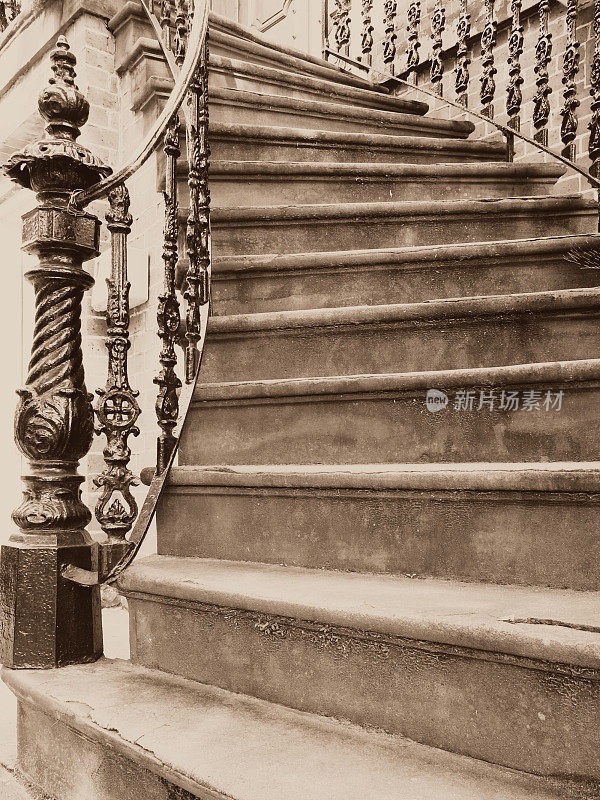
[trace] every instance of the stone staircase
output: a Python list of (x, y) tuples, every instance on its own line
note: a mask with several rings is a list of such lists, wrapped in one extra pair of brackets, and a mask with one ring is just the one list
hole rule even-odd
[[(158, 509), (158, 554), (134, 563), (120, 581), (130, 605), (131, 662), (108, 661), (50, 672), (4, 672), (20, 701), (20, 769), (56, 800), (225, 800), (540, 800), (600, 797), (600, 635), (597, 520), (600, 491), (598, 284), (595, 271), (579, 269), (572, 252), (597, 246), (597, 206), (591, 199), (550, 194), (563, 169), (553, 164), (507, 164), (503, 143), (470, 141), (473, 125), (425, 116), (426, 105), (402, 100), (324, 63), (278, 47), (224, 20), (213, 18), (211, 68), (211, 190), (213, 201), (213, 308), (199, 385), (167, 492)], [(447, 394), (447, 407), (428, 411), (425, 394), (432, 388)], [(185, 163), (181, 171), (181, 203), (186, 203)]]

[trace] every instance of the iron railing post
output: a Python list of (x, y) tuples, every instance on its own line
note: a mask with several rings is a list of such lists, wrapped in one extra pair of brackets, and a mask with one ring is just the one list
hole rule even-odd
[(15, 417), (15, 443), (29, 461), (30, 471), (24, 478), (24, 500), (12, 515), (18, 529), (2, 549), (0, 564), (0, 661), (10, 668), (47, 668), (96, 660), (102, 653), (101, 613), (99, 587), (82, 587), (63, 578), (62, 570), (68, 563), (85, 569), (97, 569), (97, 547), (85, 529), (92, 516), (80, 497), (83, 478), (78, 474), (78, 461), (87, 454), (93, 438), (93, 409), (84, 381), (81, 339), (81, 309), (84, 292), (94, 283), (81, 264), (98, 254), (100, 222), (91, 214), (68, 209), (72, 191), (89, 188), (111, 172), (76, 140), (89, 115), (89, 104), (75, 84), (75, 58), (63, 36), (51, 54), (53, 76), (39, 98), (39, 110), (46, 123), (46, 138), (13, 155), (4, 168), (5, 173), (22, 186), (36, 192), (38, 206), (23, 217), (23, 249), (38, 256), (38, 264), (26, 274), (35, 289), (36, 320), (28, 376)]

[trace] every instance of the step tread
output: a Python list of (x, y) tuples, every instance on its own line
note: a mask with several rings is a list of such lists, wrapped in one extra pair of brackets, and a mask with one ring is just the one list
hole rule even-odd
[(557, 179), (563, 175), (566, 169), (562, 164), (539, 163), (478, 162), (439, 164), (383, 163), (375, 162), (330, 162), (250, 161), (219, 160), (210, 162), (210, 177), (227, 175), (252, 177), (257, 176), (316, 177), (346, 177), (350, 178), (363, 177), (407, 177), (440, 179), (445, 177), (460, 178), (476, 178), (493, 182), (504, 179), (513, 181), (517, 178), (540, 178)]
[(574, 249), (593, 249), (600, 245), (600, 234), (579, 234), (575, 235), (482, 242), (452, 243), (440, 245), (359, 250), (257, 255), (223, 256), (216, 254), (213, 259), (213, 269), (216, 274), (235, 271), (264, 271), (339, 266), (420, 261), (449, 262), (455, 264), (457, 260), (478, 260), (515, 255), (549, 253), (567, 253)]
[[(335, 95), (342, 98), (347, 98), (349, 102), (364, 101), (377, 104), (381, 110), (397, 111), (402, 113), (423, 116), (428, 110), (427, 104), (375, 91), (370, 87), (354, 87), (329, 79), (287, 70), (284, 68), (242, 60), (229, 56), (210, 54), (210, 68), (223, 70), (230, 79), (236, 72), (272, 82), (280, 83), (302, 88), (321, 93), (325, 96)], [(438, 121), (441, 127), (456, 131), (458, 135), (469, 135), (475, 128), (473, 123), (457, 120), (438, 120), (432, 116), (431, 121), (433, 127)], [(263, 93), (271, 99), (279, 96)], [(234, 85), (226, 87), (235, 89)]]
[(260, 140), (301, 142), (315, 146), (329, 144), (350, 145), (391, 149), (434, 150), (441, 152), (453, 152), (502, 158), (506, 156), (506, 144), (501, 141), (486, 141), (463, 139), (452, 139), (439, 137), (411, 136), (404, 134), (378, 133), (367, 133), (348, 131), (330, 131), (289, 126), (281, 126), (218, 122), (211, 121), (210, 126), (211, 137), (243, 138), (254, 142)]
[(215, 316), (210, 319), (208, 331), (211, 335), (265, 331), (364, 325), (412, 322), (429, 322), (433, 320), (463, 319), (472, 320), (478, 318), (540, 314), (597, 311), (600, 304), (600, 287), (553, 290), (536, 292), (475, 296), (430, 300), (413, 303), (350, 306)]
[[(94, 664), (49, 671), (3, 671), (4, 679), (15, 693), (93, 741), (132, 760), (195, 796), (227, 800), (303, 800), (424, 800), (434, 797), (450, 800), (558, 800), (563, 795), (551, 783), (529, 775), (417, 744), (405, 739), (233, 693), (124, 662), (103, 660)], [(234, 757), (237, 769), (230, 769)]]
[(350, 464), (234, 465), (184, 466), (172, 467), (167, 484), (173, 487), (223, 486), (338, 489), (353, 488), (380, 490), (507, 491), (600, 492), (600, 461), (594, 462), (505, 462)]
[(242, 609), (389, 636), (491, 652), (596, 670), (600, 670), (600, 593), (454, 581), (428, 578), (418, 579), (388, 575), (341, 572), (266, 564), (154, 555), (136, 562), (120, 579), (120, 588), (127, 594), (171, 597), (182, 601)]
[(556, 385), (578, 382), (598, 382), (600, 378), (600, 359), (582, 359), (578, 360), (522, 364), (495, 367), (482, 367), (402, 373), (348, 375), (329, 377), (268, 379), (252, 381), (239, 381), (199, 384), (194, 396), (196, 400), (238, 400), (260, 398), (279, 398), (327, 395), (348, 395), (375, 392), (422, 391), (432, 388), (497, 387), (529, 384)]
[[(229, 208), (213, 208), (211, 216), (214, 222), (256, 222), (341, 219), (375, 219), (380, 218), (463, 215), (493, 215), (507, 213), (519, 213), (523, 214), (559, 212), (564, 213), (588, 212), (597, 214), (597, 204), (595, 200), (576, 195), (545, 196), (526, 196), (514, 198), (467, 199), (441, 200), (313, 204), (299, 204)], [(187, 216), (187, 210), (181, 207), (180, 214)]]

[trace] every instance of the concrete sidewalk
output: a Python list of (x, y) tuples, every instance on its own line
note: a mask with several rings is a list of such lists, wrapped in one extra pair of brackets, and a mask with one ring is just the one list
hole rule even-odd
[[(4, 683), (0, 682), (0, 800), (55, 800), (40, 796), (38, 793), (27, 788), (14, 775), (17, 754), (16, 739), (17, 717), (17, 701)], [(129, 659), (128, 614), (122, 607), (103, 609), (104, 648), (106, 657)]]

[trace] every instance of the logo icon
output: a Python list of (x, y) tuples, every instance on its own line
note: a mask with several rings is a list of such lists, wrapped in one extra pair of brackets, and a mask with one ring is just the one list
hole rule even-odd
[(448, 406), (449, 398), (444, 392), (436, 389), (428, 389), (426, 396), (426, 407), (429, 412), (435, 413), (444, 409)]

